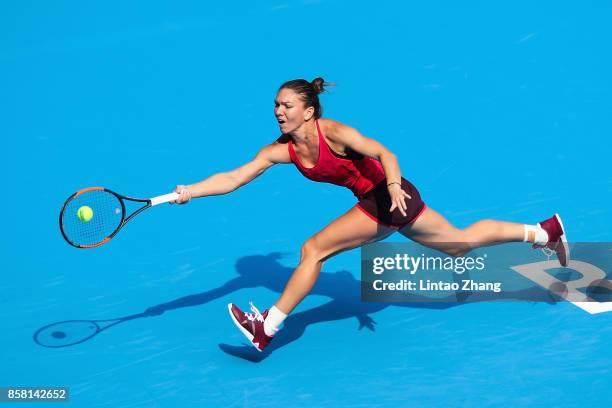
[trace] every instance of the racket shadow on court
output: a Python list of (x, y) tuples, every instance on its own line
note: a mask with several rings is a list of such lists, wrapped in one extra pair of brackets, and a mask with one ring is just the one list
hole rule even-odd
[[(111, 319), (99, 320), (66, 320), (46, 325), (37, 330), (33, 336), (34, 342), (43, 347), (56, 348), (74, 346), (91, 340), (100, 333), (118, 324), (141, 318), (159, 316), (171, 310), (202, 305), (229, 295), (241, 289), (263, 287), (280, 294), (295, 268), (282, 265), (279, 261), (283, 256), (279, 253), (272, 253), (267, 255), (246, 256), (239, 259), (236, 264), (237, 277), (228, 281), (221, 286), (201, 293), (186, 296), (147, 308), (144, 312)], [(311, 293), (328, 297), (330, 301), (320, 306), (290, 315), (285, 322), (284, 327), (266, 349), (262, 352), (258, 352), (250, 345), (233, 346), (226, 344), (219, 344), (220, 349), (225, 353), (254, 362), (260, 362), (276, 350), (300, 338), (308, 326), (312, 324), (355, 318), (358, 323), (357, 330), (368, 329), (374, 332), (376, 322), (369, 316), (391, 306), (415, 308), (444, 309), (462, 304), (455, 296), (447, 302), (431, 302), (426, 299), (422, 302), (404, 302), (386, 303), (362, 302), (360, 296), (360, 282), (349, 271), (340, 271), (333, 273), (322, 271)], [(508, 293), (513, 299), (551, 299), (549, 292), (543, 289), (534, 288), (528, 293)]]
[(144, 312), (113, 319), (95, 320), (66, 320), (49, 324), (40, 328), (34, 333), (33, 338), (34, 342), (41, 346), (49, 348), (59, 348), (73, 346), (80, 344), (92, 339), (100, 333), (120, 323), (148, 316)]

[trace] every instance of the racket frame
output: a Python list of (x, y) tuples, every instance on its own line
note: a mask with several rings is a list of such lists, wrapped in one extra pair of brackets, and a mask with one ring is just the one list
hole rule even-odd
[[(141, 212), (155, 205), (161, 204), (173, 201), (177, 199), (179, 195), (176, 193), (171, 193), (149, 199), (143, 199), (124, 196), (104, 187), (90, 187), (78, 191), (72, 194), (65, 202), (60, 212), (59, 218), (60, 230), (64, 239), (72, 246), (78, 248), (93, 248), (104, 244), (114, 237), (123, 227), (123, 226)], [(69, 203), (76, 197), (91, 191), (103, 191), (112, 194), (117, 198), (121, 205), (122, 217), (120, 222), (116, 229), (103, 240), (97, 243), (88, 245), (80, 245), (75, 243), (70, 240), (64, 230), (62, 218), (63, 219), (64, 212)], [(126, 217), (126, 210), (124, 200), (127, 200), (135, 202), (144, 203), (146, 204)]]

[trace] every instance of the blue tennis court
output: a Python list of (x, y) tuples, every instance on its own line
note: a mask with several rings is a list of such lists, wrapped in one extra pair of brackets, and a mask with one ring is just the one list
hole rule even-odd
[[(164, 205), (141, 214), (110, 242), (95, 249), (74, 249), (63, 240), (58, 227), (59, 209), (70, 194), (87, 186), (103, 186), (133, 197), (153, 197), (247, 162), (279, 133), (273, 114), (273, 99), (278, 86), (287, 79), (323, 77), (337, 85), (321, 99), (325, 114), (379, 140), (398, 156), (403, 175), (418, 186), (425, 202), (462, 228), (483, 217), (532, 224), (556, 212), (562, 214), (571, 242), (612, 242), (610, 143), (612, 106), (611, 5), (604, 2), (428, 2), (311, 0), (253, 2), (114, 2), (96, 5), (68, 2), (3, 4), (0, 14), (0, 132), (5, 140), (1, 162), (5, 193), (2, 279), (0, 283), (1, 358), (0, 387), (68, 387), (73, 407), (201, 407), (604, 406), (612, 400), (612, 312), (591, 314), (568, 302), (485, 302), (465, 304), (369, 303), (360, 298), (360, 250), (347, 251), (327, 261), (315, 289), (287, 320), (268, 350), (259, 354), (233, 325), (227, 313), (227, 303), (272, 305), (299, 261), (302, 242), (355, 204), (351, 192), (340, 187), (307, 181), (293, 166), (277, 166), (233, 194), (199, 199), (185, 206)], [(42, 327), (62, 320), (119, 320), (87, 341), (61, 348), (42, 347), (33, 336)], [(386, 240), (404, 242), (397, 234)]]

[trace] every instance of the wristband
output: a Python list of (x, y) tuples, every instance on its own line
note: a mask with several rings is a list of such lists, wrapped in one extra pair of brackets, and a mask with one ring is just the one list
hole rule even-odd
[(392, 184), (396, 184), (400, 185), (401, 188), (401, 183), (397, 182), (392, 182), (387, 184), (388, 187), (392, 185)]

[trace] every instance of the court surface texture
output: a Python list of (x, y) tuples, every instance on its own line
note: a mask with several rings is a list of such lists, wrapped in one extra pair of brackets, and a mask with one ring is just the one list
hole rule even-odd
[[(359, 298), (360, 250), (349, 251), (327, 261), (315, 290), (296, 310), (265, 354), (254, 350), (229, 319), (226, 306), (231, 301), (246, 309), (250, 299), (263, 310), (275, 301), (298, 261), (302, 242), (356, 203), (348, 189), (306, 181), (293, 166), (277, 166), (233, 194), (197, 200), (185, 206), (161, 205), (138, 216), (108, 244), (85, 251), (68, 246), (59, 233), (58, 214), (65, 197), (81, 188), (100, 185), (134, 197), (154, 196), (243, 164), (279, 135), (272, 110), (276, 88), (287, 79), (324, 77), (338, 85), (321, 97), (325, 116), (339, 120), (380, 141), (397, 155), (403, 174), (419, 188), (426, 203), (461, 228), (482, 218), (534, 223), (560, 212), (571, 242), (612, 242), (610, 147), (612, 5), (604, 2), (429, 2), (280, 0), (267, 2), (116, 2), (98, 5), (69, 2), (3, 4), (0, 14), (0, 87), (4, 226), (0, 288), (1, 353), (0, 386), (69, 386), (71, 407), (196, 407), (602, 406), (612, 400), (612, 313), (589, 314), (570, 303), (515, 302), (439, 305), (366, 303)], [(37, 329), (60, 320), (121, 318), (141, 313), (141, 317), (123, 321), (82, 343), (62, 348), (43, 348), (32, 339)], [(405, 242), (398, 234), (387, 241)]]

